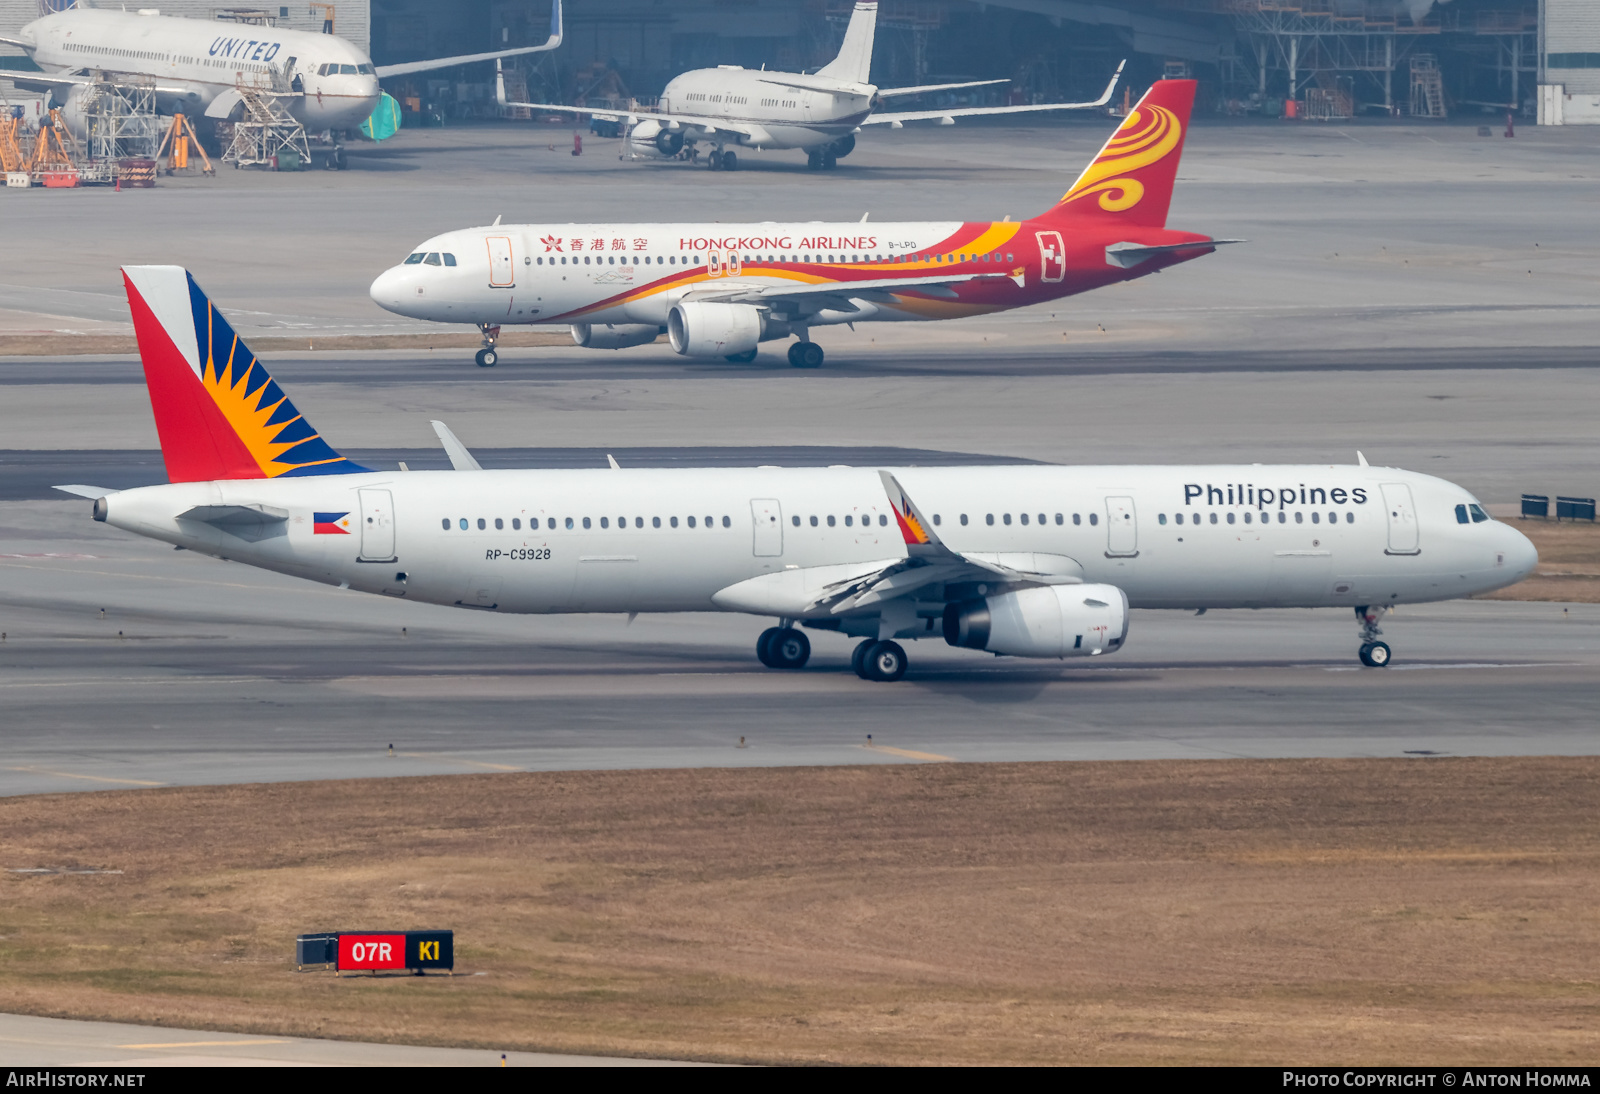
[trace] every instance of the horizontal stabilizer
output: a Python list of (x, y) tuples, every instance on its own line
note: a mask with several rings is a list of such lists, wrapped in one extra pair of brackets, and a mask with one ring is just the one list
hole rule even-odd
[(178, 515), (179, 520), (192, 520), (219, 526), (265, 525), (286, 522), (289, 516), (288, 510), (264, 505), (208, 505), (193, 507)]
[(1222, 245), (1246, 242), (1238, 239), (1213, 239), (1154, 246), (1147, 246), (1128, 242), (1116, 243), (1106, 247), (1106, 264), (1126, 269), (1132, 268), (1150, 259), (1164, 254), (1190, 250), (1210, 250)]
[(93, 500), (118, 493), (118, 490), (105, 488), (82, 484), (55, 485), (51, 488), (73, 495)]

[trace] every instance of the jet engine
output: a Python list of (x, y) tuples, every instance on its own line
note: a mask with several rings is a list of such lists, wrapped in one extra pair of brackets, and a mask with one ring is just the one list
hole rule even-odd
[(635, 156), (673, 158), (683, 149), (684, 135), (681, 130), (670, 130), (655, 119), (645, 119), (634, 126), (628, 135), (629, 150)]
[(570, 330), (576, 345), (584, 348), (617, 350), (652, 343), (663, 330), (660, 326), (653, 324), (572, 324)]
[(826, 150), (837, 159), (842, 159), (849, 155), (856, 147), (856, 137), (853, 132), (835, 140)]
[(950, 645), (1024, 657), (1057, 658), (1093, 655), (1120, 649), (1128, 629), (1128, 602), (1125, 593), (1115, 586), (1091, 584), (1038, 586), (946, 606), (943, 619), (944, 637)]
[(668, 314), (667, 332), (673, 350), (680, 355), (695, 357), (724, 357), (754, 352), (763, 336), (763, 318), (760, 310), (752, 305), (699, 301), (685, 301), (674, 305)]
[(656, 135), (653, 142), (655, 147), (660, 154), (669, 158), (677, 155), (681, 152), (684, 143), (683, 132), (663, 128)]

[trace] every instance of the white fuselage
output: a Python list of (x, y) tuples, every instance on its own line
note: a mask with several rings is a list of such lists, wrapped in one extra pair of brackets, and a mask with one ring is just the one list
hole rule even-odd
[[(321, 582), (432, 603), (516, 613), (717, 611), (719, 591), (764, 574), (882, 562), (907, 555), (877, 468), (684, 470), (526, 470), (390, 473), (177, 484), (127, 490), (107, 497), (105, 517), (111, 525), (202, 552)], [(1382, 605), (1463, 597), (1511, 584), (1531, 571), (1537, 556), (1525, 536), (1497, 521), (1459, 522), (1474, 499), (1458, 486), (1426, 475), (1375, 466), (992, 466), (894, 469), (893, 473), (953, 552), (1052, 561), (1018, 567), (1080, 574), (1083, 581), (1118, 586), (1135, 608), (1220, 608)], [(276, 525), (214, 525), (177, 517), (197, 506), (254, 506), (289, 516)], [(899, 637), (935, 636), (945, 589), (933, 585), (896, 627)]]
[[(887, 274), (911, 268), (905, 261), (921, 255), (920, 272), (941, 273), (967, 262), (966, 268), (998, 273), (1011, 268), (1021, 250), (1009, 243), (1021, 224), (1008, 224), (974, 256), (946, 254), (940, 245), (962, 229), (962, 222), (792, 223), (764, 223), (503, 225), (446, 232), (419, 245), (407, 261), (387, 270), (371, 285), (371, 298), (386, 310), (421, 320), (489, 325), (556, 323), (665, 324), (671, 307), (693, 291), (731, 287), (729, 278), (750, 284), (815, 283), (836, 269), (847, 275), (876, 267)], [(927, 300), (913, 313), (881, 298), (807, 317), (809, 324), (931, 319)]]
[(373, 113), (381, 95), (371, 58), (348, 41), (335, 36), (288, 29), (95, 9), (73, 9), (39, 18), (22, 29), (22, 36), (33, 42), (32, 58), (46, 73), (107, 73), (150, 77), (161, 88), (174, 89), (158, 95), (158, 108), (165, 113), (182, 111), (198, 116), (220, 94), (243, 83), (270, 88), (273, 69), (295, 93), (282, 100), (309, 131), (356, 128)]
[[(670, 80), (654, 109), (658, 112), (689, 115), (727, 122), (737, 127), (712, 130), (688, 126), (689, 139), (711, 139), (717, 143), (764, 149), (808, 149), (827, 145), (852, 133), (871, 113), (875, 87), (845, 81), (727, 66), (689, 71)], [(648, 152), (661, 129), (661, 123), (646, 119), (630, 135), (637, 151)], [(810, 86), (796, 86), (789, 80), (801, 81)]]

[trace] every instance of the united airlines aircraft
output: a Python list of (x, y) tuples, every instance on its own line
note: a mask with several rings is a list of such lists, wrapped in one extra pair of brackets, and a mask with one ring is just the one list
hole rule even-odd
[(905, 640), (929, 639), (992, 654), (1064, 660), (1120, 652), (1130, 642), (1130, 608), (1338, 607), (1355, 614), (1361, 663), (1380, 668), (1391, 660), (1377, 624), (1391, 605), (1464, 597), (1510, 585), (1531, 572), (1537, 556), (1528, 538), (1492, 518), (1465, 489), (1436, 477), (1359, 462), (1355, 465), (887, 467), (694, 469), (483, 470), (448, 430), (436, 422), (455, 471), (382, 471), (353, 464), (316, 432), (182, 267), (144, 266), (122, 271), (170, 484), (118, 491), (73, 484), (58, 489), (94, 499), (93, 517), (120, 529), (212, 555), (340, 587), (476, 611), (522, 613), (729, 611), (776, 620), (756, 640), (757, 657), (771, 669), (799, 670), (810, 657), (809, 631), (857, 638), (853, 666), (866, 680), (895, 681), (906, 672)]
[(1174, 80), (1156, 83), (1058, 203), (1027, 222), (696, 223), (500, 224), (449, 232), (424, 241), (372, 283), (370, 296), (385, 309), (422, 320), (475, 324), (484, 335), (478, 365), (495, 365), (500, 327), (510, 324), (568, 324), (579, 347), (616, 350), (651, 343), (663, 332), (679, 355), (743, 362), (755, 360), (760, 343), (794, 337), (787, 356), (794, 367), (817, 368), (825, 357), (809, 329), (825, 325), (953, 319), (1029, 306), (1142, 277), (1210, 253), (1227, 241), (1165, 227), (1195, 92), (1194, 81)]

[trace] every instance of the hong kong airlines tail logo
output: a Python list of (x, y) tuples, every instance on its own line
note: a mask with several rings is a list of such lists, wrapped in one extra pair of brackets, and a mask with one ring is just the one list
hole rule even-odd
[(1160, 161), (1178, 147), (1182, 140), (1183, 126), (1174, 112), (1159, 105), (1143, 104), (1128, 116), (1102, 152), (1062, 199), (1062, 204), (1070, 204), (1097, 195), (1099, 208), (1107, 212), (1123, 212), (1136, 206), (1145, 196), (1145, 185), (1131, 174)]

